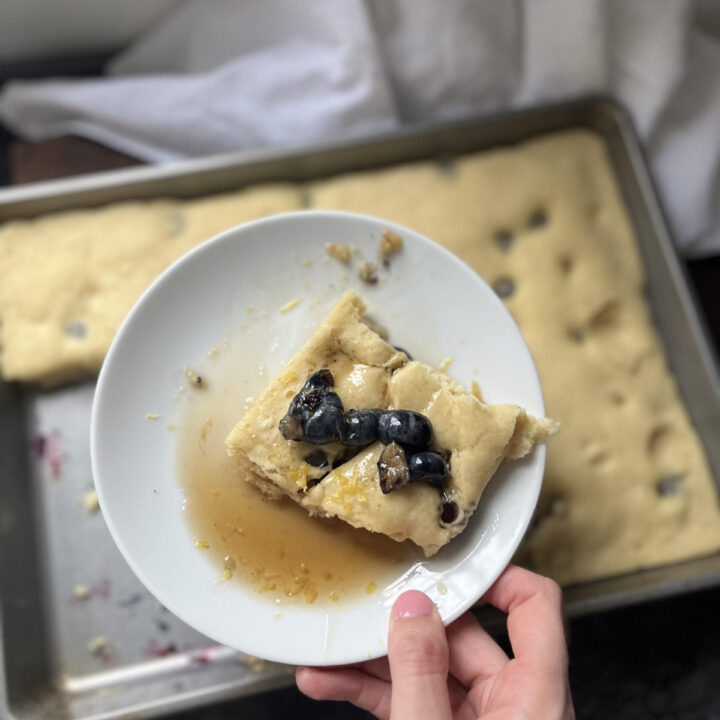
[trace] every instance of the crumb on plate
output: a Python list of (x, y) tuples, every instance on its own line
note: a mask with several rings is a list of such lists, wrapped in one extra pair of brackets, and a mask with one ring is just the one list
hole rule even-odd
[(361, 264), (358, 270), (358, 277), (364, 282), (368, 284), (376, 284), (378, 280), (377, 273), (376, 275), (377, 268), (376, 264), (371, 262), (366, 261)]
[(382, 231), (382, 238), (380, 242), (380, 253), (383, 258), (389, 258), (401, 250), (403, 246), (403, 239), (399, 236), (388, 229)]
[(185, 375), (190, 386), (196, 388), (201, 388), (205, 387), (205, 381), (203, 376), (193, 370), (186, 368), (185, 371)]
[(289, 312), (298, 306), (302, 302), (301, 298), (296, 298), (283, 305), (279, 310), (279, 312), (284, 314)]
[(325, 249), (327, 254), (343, 263), (349, 263), (351, 257), (350, 248), (346, 245), (339, 243), (326, 243)]

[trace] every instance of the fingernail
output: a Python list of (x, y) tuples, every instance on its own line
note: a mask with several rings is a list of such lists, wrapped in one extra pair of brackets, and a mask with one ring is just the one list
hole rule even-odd
[(393, 606), (393, 610), (395, 619), (400, 619), (418, 616), (428, 616), (432, 614), (434, 605), (430, 598), (421, 591), (411, 590), (400, 595)]

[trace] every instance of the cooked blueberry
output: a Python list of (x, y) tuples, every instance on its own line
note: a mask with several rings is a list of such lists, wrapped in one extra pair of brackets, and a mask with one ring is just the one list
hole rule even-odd
[(302, 389), (334, 387), (334, 379), (329, 369), (321, 369), (310, 375)]
[(317, 444), (325, 444), (338, 438), (342, 421), (343, 403), (334, 388), (334, 380), (329, 370), (321, 369), (310, 376), (298, 394), (292, 399), (286, 416), (280, 421), (279, 428), (284, 437), (291, 440), (303, 440)]
[(410, 477), (410, 482), (426, 482), (435, 487), (442, 489), (448, 477), (448, 469), (445, 460), (440, 454), (432, 452), (421, 452), (411, 456), (408, 462)]
[(288, 415), (301, 422), (318, 409), (323, 402), (324, 393), (317, 388), (307, 390), (303, 389), (292, 399), (288, 411)]
[(665, 475), (658, 480), (656, 484), (656, 493), (662, 497), (676, 495), (682, 491), (683, 479), (682, 475)]
[(512, 296), (515, 291), (515, 283), (510, 277), (499, 277), (493, 284), (493, 288), (500, 299), (506, 299)]
[(302, 425), (323, 405), (335, 406), (342, 414), (343, 408), (342, 401), (334, 389), (328, 386), (318, 387), (305, 387), (292, 399), (287, 414), (295, 419)]
[(410, 449), (417, 451), (426, 449), (432, 440), (432, 427), (428, 419), (420, 413), (404, 410), (392, 410), (381, 414), (379, 421), (379, 437), (382, 442), (387, 445), (393, 442), (398, 443)]
[(495, 234), (495, 241), (499, 247), (503, 252), (507, 252), (510, 248), (513, 243), (514, 238), (512, 232), (506, 229), (500, 229)]
[(340, 442), (345, 445), (352, 446), (360, 446), (367, 445), (378, 439), (378, 426), (379, 418), (382, 413), (382, 410), (350, 410), (345, 413), (340, 435)]
[(342, 451), (333, 461), (332, 465), (332, 469), (339, 467), (345, 463), (349, 459), (349, 455), (346, 451)]
[(302, 429), (299, 421), (289, 415), (286, 415), (280, 420), (278, 428), (285, 439), (298, 441), (302, 439)]
[(450, 525), (456, 522), (459, 517), (459, 507), (455, 501), (450, 500), (443, 502), (441, 510), (441, 522), (446, 525)]
[(548, 223), (548, 217), (546, 211), (542, 209), (538, 209), (534, 211), (529, 220), (530, 227), (537, 228), (542, 227)]
[(336, 391), (332, 388), (327, 388), (323, 391), (322, 400), (323, 404), (331, 405), (339, 409), (341, 413), (345, 410), (341, 399)]
[(410, 476), (407, 462), (405, 452), (399, 444), (393, 442), (387, 445), (381, 454), (377, 464), (379, 475), (379, 482), (382, 492), (386, 494), (404, 487), (409, 483)]
[(304, 420), (302, 424), (303, 440), (310, 443), (317, 444), (327, 444), (338, 438), (341, 424), (343, 419), (342, 411), (333, 405), (323, 403), (317, 410)]
[(323, 450), (317, 449), (308, 454), (304, 459), (305, 463), (313, 467), (321, 468), (327, 466), (328, 462), (328, 458), (326, 453)]

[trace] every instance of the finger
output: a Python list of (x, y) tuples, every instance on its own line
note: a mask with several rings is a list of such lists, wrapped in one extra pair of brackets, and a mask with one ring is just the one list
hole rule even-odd
[(450, 702), (447, 690), (449, 654), (445, 631), (438, 612), (429, 597), (420, 591), (412, 590), (404, 593), (397, 599), (392, 609), (388, 642), (388, 655), (392, 680), (391, 713), (392, 720), (413, 720), (426, 717), (435, 720), (449, 720), (451, 716)]
[(382, 680), (367, 675), (356, 669), (324, 669), (301, 667), (296, 672), (296, 683), (298, 688), (302, 693), (315, 700), (336, 700), (347, 701), (375, 715), (382, 720), (390, 718), (390, 699), (391, 693), (390, 684)]
[(450, 673), (468, 688), (498, 673), (509, 660), (507, 655), (482, 627), (470, 612), (467, 612), (446, 628), (449, 648), (449, 663)]
[(358, 664), (356, 667), (360, 671), (372, 676), (390, 682), (390, 671), (387, 656), (373, 660), (365, 661)]
[(372, 660), (349, 664), (333, 666), (333, 669), (355, 669), (372, 676), (390, 682), (390, 671), (387, 656)]
[[(449, 695), (451, 709), (453, 718), (457, 720), (459, 710), (466, 702), (468, 698), (468, 692), (465, 686), (457, 679), (451, 675), (449, 675), (447, 684)], [(475, 720), (474, 715), (472, 720)]]
[(485, 601), (508, 613), (507, 628), (515, 657), (530, 661), (537, 669), (565, 674), (567, 670), (567, 652), (562, 615), (562, 594), (558, 585), (552, 580), (515, 566), (509, 566), (484, 596)]

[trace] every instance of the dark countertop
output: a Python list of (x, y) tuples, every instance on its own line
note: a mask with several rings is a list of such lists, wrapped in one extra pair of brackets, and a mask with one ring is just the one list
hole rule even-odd
[[(578, 718), (585, 720), (662, 718), (666, 720), (701, 720), (720, 719), (720, 621), (717, 610), (720, 605), (720, 589), (700, 592), (573, 620), (569, 622), (571, 684)], [(135, 160), (82, 139), (65, 138), (37, 144), (19, 143), (0, 127), (0, 184), (20, 183), (136, 164)], [(297, 720), (307, 717), (321, 720), (367, 718), (371, 716), (348, 705), (339, 703), (317, 703), (304, 698), (294, 689), (286, 689), (175, 716), (175, 720)], [(720, 348), (720, 260), (719, 256), (688, 263), (687, 268), (715, 344)]]

